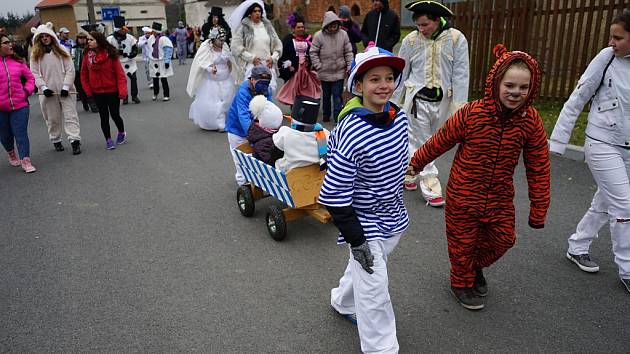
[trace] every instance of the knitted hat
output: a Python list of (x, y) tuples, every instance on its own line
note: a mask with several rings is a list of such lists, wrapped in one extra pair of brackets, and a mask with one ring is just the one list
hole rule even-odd
[(52, 29), (53, 29), (53, 24), (50, 22), (45, 23), (47, 24), (43, 24), (39, 25), (36, 29), (35, 27), (31, 28), (31, 33), (33, 33), (34, 34), (33, 39), (33, 43), (38, 39), (39, 35), (45, 33), (49, 35), (54, 38), (56, 42), (58, 42), (58, 38), (57, 36)]
[(396, 84), (396, 88), (399, 86), (402, 72), (405, 66), (405, 60), (386, 50), (374, 46), (367, 49), (365, 52), (357, 54), (352, 63), (347, 83), (349, 91), (353, 94), (359, 96), (363, 95), (355, 89), (355, 77), (375, 67), (382, 66), (387, 66), (393, 68), (397, 77), (395, 78)]
[(142, 27), (143, 34), (144, 33), (151, 33), (153, 31), (150, 27), (146, 26)]
[(345, 5), (342, 5), (339, 9), (339, 18), (346, 19), (351, 17), (351, 12), (349, 7)]
[(264, 128), (271, 129), (278, 129), (282, 123), (283, 116), (282, 112), (278, 106), (271, 102), (263, 95), (256, 95), (251, 101), (249, 105), (249, 109), (253, 115), (258, 121), (260, 126)]

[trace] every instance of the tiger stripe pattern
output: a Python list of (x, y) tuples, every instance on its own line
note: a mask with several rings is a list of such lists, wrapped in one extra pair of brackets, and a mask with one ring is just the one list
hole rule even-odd
[[(538, 92), (540, 84), (540, 73), (536, 60), (524, 52), (508, 52), (499, 48), (497, 55), (498, 59), (486, 78), (484, 98), (466, 104), (447, 120), (443, 126), (420, 148), (414, 154), (411, 164), (415, 171), (421, 171), (425, 165), (459, 144), (452, 166), (446, 190), (445, 223), (451, 269), (451, 283), (453, 287), (468, 288), (473, 286), (476, 270), (490, 266), (515, 244), (515, 226), (513, 174), (522, 151), (527, 176), (530, 204), (529, 225), (542, 229), (550, 202), (550, 165), (546, 135), (540, 115), (531, 105)], [(530, 89), (523, 105), (511, 112), (499, 102), (498, 87), (501, 79), (510, 65), (517, 60), (524, 62), (531, 71)]]

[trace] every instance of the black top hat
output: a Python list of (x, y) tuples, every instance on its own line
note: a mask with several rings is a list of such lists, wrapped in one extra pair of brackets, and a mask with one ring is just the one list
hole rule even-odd
[(125, 17), (121, 16), (114, 16), (113, 19), (114, 24), (114, 28), (121, 28), (125, 26)]
[(305, 96), (295, 96), (294, 103), (291, 115), (292, 119), (304, 124), (312, 125), (316, 123), (318, 117), (320, 105), (320, 101), (321, 100)]
[(162, 25), (161, 23), (153, 22), (151, 28), (157, 31), (161, 31), (162, 29)]
[(97, 29), (97, 25), (95, 24), (85, 24), (87, 25), (82, 25), (81, 28), (85, 31), (89, 33), (89, 32), (96, 31)]
[(449, 8), (442, 4), (435, 1), (425, 0), (420, 0), (409, 3), (404, 7), (416, 13), (426, 14), (430, 14), (441, 17), (453, 17), (453, 12)]
[(210, 15), (213, 16), (223, 17), (222, 7), (217, 7), (213, 6), (212, 8), (211, 6), (211, 11), (207, 13)]

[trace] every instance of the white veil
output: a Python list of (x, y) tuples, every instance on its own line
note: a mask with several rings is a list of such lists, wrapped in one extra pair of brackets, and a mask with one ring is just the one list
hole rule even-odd
[(227, 22), (233, 32), (241, 25), (241, 22), (248, 8), (254, 4), (259, 4), (261, 7), (263, 12), (262, 14), (266, 19), (266, 13), (263, 1), (261, 0), (246, 0), (237, 7), (231, 14)]

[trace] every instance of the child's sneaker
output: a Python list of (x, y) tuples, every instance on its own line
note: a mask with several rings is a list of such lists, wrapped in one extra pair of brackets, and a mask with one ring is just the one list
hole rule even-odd
[(15, 167), (20, 166), (20, 161), (16, 153), (14, 148), (13, 150), (9, 151), (8, 154), (9, 161), (10, 165)]
[(106, 149), (108, 150), (112, 150), (116, 148), (116, 146), (115, 146), (113, 141), (111, 140), (113, 139), (107, 139), (106, 142)]
[(435, 177), (426, 177), (420, 179), (420, 186), (423, 198), (426, 200), (427, 204), (433, 207), (440, 207), (444, 205), (444, 200), (442, 196), (442, 191), (441, 186), (439, 180)]
[(126, 132), (119, 132), (117, 135), (116, 144), (119, 145), (124, 144), (126, 141)]
[(29, 157), (25, 157), (21, 162), (22, 169), (27, 173), (31, 173), (36, 171), (36, 168), (32, 165)]

